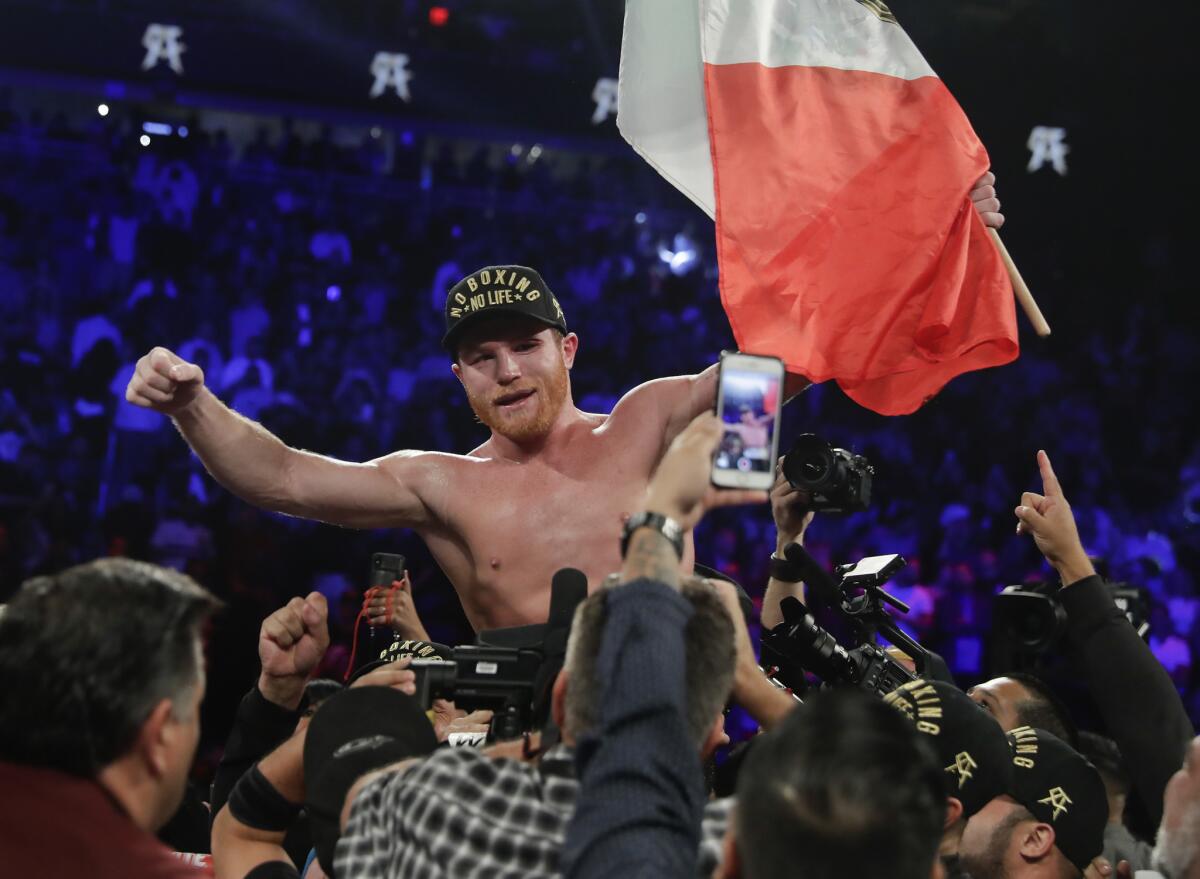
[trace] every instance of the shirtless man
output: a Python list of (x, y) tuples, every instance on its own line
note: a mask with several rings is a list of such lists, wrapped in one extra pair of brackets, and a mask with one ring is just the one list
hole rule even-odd
[[(130, 402), (168, 414), (216, 480), (247, 502), (270, 510), (353, 528), (411, 528), (420, 535), (455, 588), (471, 625), (478, 630), (542, 622), (547, 618), (552, 573), (567, 565), (582, 570), (595, 585), (620, 566), (618, 548), (624, 517), (638, 509), (650, 477), (669, 443), (696, 415), (714, 405), (717, 375), (715, 364), (697, 375), (657, 379), (630, 390), (609, 415), (586, 414), (573, 405), (569, 377), (580, 339), (568, 329), (560, 305), (535, 270), (517, 266), (483, 268), (455, 284), (447, 297), (445, 346), (454, 360), (452, 367), (479, 419), (492, 430), (490, 439), (466, 455), (402, 450), (366, 463), (348, 463), (289, 447), (264, 428), (232, 411), (205, 387), (203, 371), (160, 346), (141, 358), (125, 394)], [(988, 174), (971, 194), (985, 222), (999, 226), (998, 202)], [(689, 534), (681, 564), (690, 571), (695, 556)]]
[[(158, 347), (140, 359), (126, 394), (128, 401), (167, 413), (216, 480), (249, 503), (278, 512), (355, 528), (411, 528), (420, 535), (457, 591), (470, 623), (477, 630), (545, 621), (553, 572), (567, 565), (581, 569), (593, 584), (621, 566), (618, 548), (624, 517), (637, 510), (649, 479), (669, 442), (698, 414), (714, 405), (716, 366), (697, 375), (656, 380), (629, 391), (608, 416), (584, 413), (573, 404), (569, 378), (580, 340), (568, 329), (559, 304), (536, 271), (516, 266), (483, 268), (457, 283), (447, 298), (445, 345), (474, 412), (493, 435), (466, 456), (426, 451), (399, 451), (367, 463), (347, 463), (289, 447), (262, 427), (227, 408), (204, 384), (203, 370)], [(683, 564), (689, 571), (694, 556), (689, 537)]]

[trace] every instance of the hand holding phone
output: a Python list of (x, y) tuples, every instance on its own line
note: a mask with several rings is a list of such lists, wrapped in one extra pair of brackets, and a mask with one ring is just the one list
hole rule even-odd
[(710, 484), (709, 474), (714, 453), (723, 431), (721, 421), (711, 412), (704, 412), (698, 416), (674, 439), (651, 479), (645, 497), (645, 510), (666, 516), (677, 523), (683, 531), (691, 530), (708, 510), (718, 507), (766, 502), (768, 493), (757, 490), (719, 490)]
[(718, 487), (759, 490), (768, 490), (774, 485), (778, 445), (778, 431), (785, 371), (783, 363), (778, 358), (727, 352), (721, 356), (716, 411), (723, 423), (724, 433), (713, 462), (712, 483)]

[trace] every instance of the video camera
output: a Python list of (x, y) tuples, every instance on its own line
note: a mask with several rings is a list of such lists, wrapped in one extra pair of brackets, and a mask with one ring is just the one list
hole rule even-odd
[(489, 738), (500, 740), (518, 738), (524, 732), (535, 728), (537, 680), (546, 657), (541, 648), (500, 647), (481, 645), (466, 645), (453, 648), (453, 659), (413, 659), (408, 667), (416, 673), (416, 698), (427, 710), (436, 698), (455, 702), (455, 707), (466, 711), (489, 710), (494, 713)]
[(541, 728), (549, 717), (551, 688), (563, 662), (567, 638), (576, 607), (587, 595), (587, 577), (577, 569), (563, 568), (552, 577), (550, 610), (546, 623), (484, 631), (477, 634), (477, 644), (452, 647), (450, 659), (414, 658), (408, 667), (416, 673), (416, 698), (427, 710), (436, 698), (453, 701), (456, 708), (468, 711), (489, 710), (493, 713), (488, 740), (504, 740), (518, 738), (525, 732)]
[[(859, 644), (848, 650), (817, 622), (806, 606), (791, 595), (780, 602), (784, 621), (762, 636), (763, 664), (775, 665), (777, 678), (797, 692), (807, 688), (806, 670), (820, 677), (826, 686), (852, 685), (883, 696), (907, 682), (920, 678), (927, 668), (930, 653), (898, 627), (883, 605), (889, 604), (906, 614), (909, 606), (882, 590), (883, 584), (907, 562), (899, 555), (873, 556), (836, 569), (837, 582), (797, 543), (785, 547), (786, 558), (800, 569), (812, 595), (852, 625)], [(911, 671), (876, 642), (879, 635), (913, 659), (916, 671)]]
[[(1050, 651), (1061, 639), (1066, 632), (1067, 622), (1066, 612), (1061, 602), (1061, 585), (1055, 581), (1007, 586), (995, 597), (993, 607), (994, 628), (997, 636), (1018, 653), (1030, 657)], [(1148, 639), (1149, 633), (1150, 595), (1146, 589), (1132, 587), (1125, 583), (1106, 583), (1114, 602), (1142, 639)]]
[(807, 493), (810, 498), (809, 509), (834, 512), (864, 511), (869, 507), (874, 469), (865, 457), (833, 446), (816, 435), (809, 433), (798, 436), (785, 457), (783, 464), (783, 474), (792, 486)]

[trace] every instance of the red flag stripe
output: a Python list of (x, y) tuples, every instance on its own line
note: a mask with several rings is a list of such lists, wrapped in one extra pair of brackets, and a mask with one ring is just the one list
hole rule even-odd
[(959, 373), (1010, 362), (1018, 353), (1014, 303), (1007, 275), (967, 197), (968, 186), (988, 168), (988, 156), (959, 107), (937, 77), (907, 79), (859, 70), (743, 63), (704, 66), (716, 202), (722, 300), (741, 349), (780, 356), (791, 370), (818, 382), (834, 378), (856, 402), (887, 415), (911, 412)]

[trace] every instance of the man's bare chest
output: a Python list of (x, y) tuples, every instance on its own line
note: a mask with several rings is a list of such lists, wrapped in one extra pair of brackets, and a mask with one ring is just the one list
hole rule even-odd
[(457, 489), (452, 494), (445, 514), (468, 543), (493, 543), (497, 539), (521, 539), (528, 543), (541, 543), (549, 539), (580, 539), (593, 529), (620, 532), (622, 514), (631, 513), (642, 497), (655, 463), (657, 449), (639, 448), (642, 444), (627, 436), (593, 435), (577, 440), (556, 456), (540, 455), (519, 463), (499, 457), (487, 458), (462, 471)]

